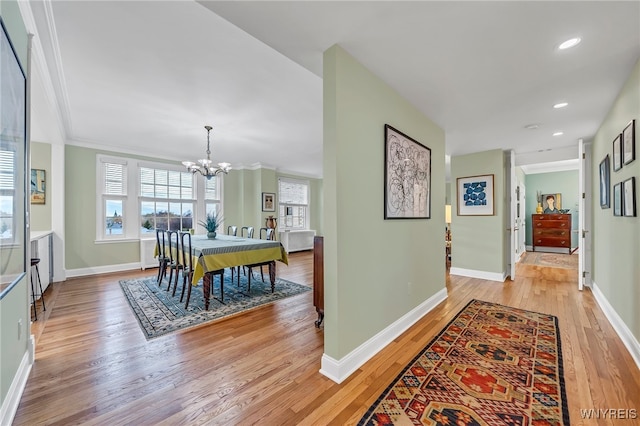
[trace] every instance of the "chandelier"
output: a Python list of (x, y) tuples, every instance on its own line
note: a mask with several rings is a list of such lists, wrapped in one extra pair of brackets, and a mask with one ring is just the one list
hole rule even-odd
[(227, 174), (230, 169), (232, 168), (230, 163), (222, 162), (218, 163), (217, 167), (212, 166), (210, 143), (210, 132), (213, 128), (209, 125), (204, 126), (207, 131), (207, 158), (197, 160), (197, 163), (186, 161), (181, 162), (192, 174), (199, 173), (208, 179), (223, 173)]

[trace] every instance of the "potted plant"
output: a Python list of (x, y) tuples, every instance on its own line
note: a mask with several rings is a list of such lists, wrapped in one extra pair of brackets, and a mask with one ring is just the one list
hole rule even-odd
[(213, 239), (216, 237), (216, 231), (220, 225), (222, 221), (221, 216), (217, 213), (207, 213), (205, 221), (199, 221), (199, 224), (204, 227), (207, 231), (207, 237)]

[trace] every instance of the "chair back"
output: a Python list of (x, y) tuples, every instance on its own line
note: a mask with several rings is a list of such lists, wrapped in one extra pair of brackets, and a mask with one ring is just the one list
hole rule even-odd
[[(249, 238), (253, 238), (254, 234), (254, 227), (252, 226), (245, 226), (241, 228), (241, 236), (244, 237)], [(245, 230), (247, 231), (247, 235), (245, 237)]]
[(237, 236), (237, 226), (233, 225), (229, 225), (227, 229), (227, 235), (230, 235)]
[(193, 253), (191, 239), (191, 234), (188, 232), (182, 232), (181, 235), (181, 244), (182, 250), (178, 252), (181, 256), (180, 262), (184, 267), (187, 272), (193, 272)]
[(261, 239), (263, 239), (263, 231), (265, 231), (265, 239), (268, 240), (275, 240), (275, 232), (274, 228), (260, 228), (259, 237)]
[(164, 230), (160, 229), (156, 229), (156, 235), (158, 251), (158, 258), (162, 258), (166, 257), (166, 249), (165, 245), (166, 243), (166, 234)]
[(173, 231), (167, 230), (166, 233), (168, 242), (167, 251), (167, 256), (171, 264), (179, 264), (179, 256), (180, 248), (179, 231)]

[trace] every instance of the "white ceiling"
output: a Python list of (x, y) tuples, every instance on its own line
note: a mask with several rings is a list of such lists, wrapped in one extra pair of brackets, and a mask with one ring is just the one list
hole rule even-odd
[[(322, 53), (337, 43), (446, 131), (446, 153), (452, 156), (498, 148), (515, 150), (520, 159), (542, 151), (559, 160), (557, 153), (576, 152), (577, 140), (592, 138), (640, 56), (640, 2), (480, 2), (315, 2), (182, 1), (34, 1), (30, 3), (37, 34), (35, 62), (51, 75), (51, 82), (34, 85), (33, 140), (49, 141), (50, 128), (38, 124), (51, 122), (36, 104), (48, 102), (56, 106), (64, 139), (69, 143), (181, 160), (202, 158), (206, 143), (205, 124), (212, 125), (213, 160), (231, 162), (236, 168), (260, 165), (311, 176), (322, 175)], [(577, 35), (583, 42), (573, 49), (558, 51), (556, 45)], [(560, 101), (570, 102), (567, 108), (556, 110), (551, 106)], [(540, 126), (535, 130), (524, 129), (533, 122)]]

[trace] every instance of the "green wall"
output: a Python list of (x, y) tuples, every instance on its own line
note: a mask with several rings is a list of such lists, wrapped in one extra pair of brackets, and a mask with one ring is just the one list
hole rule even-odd
[[(503, 237), (504, 213), (504, 155), (502, 150), (493, 150), (478, 153), (452, 157), (451, 164), (452, 187), (451, 191), (452, 203), (452, 274), (456, 268), (502, 275), (506, 270), (504, 251), (510, 249), (505, 246)], [(459, 216), (457, 198), (457, 179), (466, 177), (494, 174), (494, 216)]]
[[(4, 404), (13, 381), (19, 379), (17, 375), (21, 362), (29, 350), (30, 322), (30, 315), (27, 286), (28, 274), (6, 295), (0, 301), (0, 407)], [(2, 0), (0, 4), (0, 14), (24, 69), (26, 71), (27, 46), (28, 42), (27, 32), (20, 14), (17, 2), (12, 0)], [(0, 413), (0, 420), (4, 419), (7, 413)], [(19, 335), (19, 322), (21, 330)]]
[(573, 248), (577, 247), (579, 243), (578, 232), (579, 216), (578, 212), (579, 202), (579, 172), (576, 170), (568, 171), (543, 173), (526, 175), (525, 180), (525, 184), (527, 189), (526, 196), (526, 245), (532, 245), (532, 231), (531, 214), (536, 214), (537, 200), (536, 192), (540, 191), (544, 194), (558, 193), (562, 194), (562, 209), (569, 209), (572, 217), (572, 232), (571, 239)]
[[(444, 239), (443, 235), (445, 188), (444, 131), (337, 45), (325, 51), (323, 66), (323, 117), (324, 121), (323, 180), (324, 191), (323, 210), (325, 289), (325, 354), (338, 361), (445, 287)], [(384, 124), (390, 124), (432, 149), (431, 219), (413, 220), (383, 220), (384, 156)]]
[[(594, 190), (592, 201), (593, 225), (593, 281), (634, 336), (640, 342), (640, 188), (640, 62), (639, 60), (595, 136), (592, 147), (592, 186)], [(599, 203), (599, 164), (607, 154), (612, 158), (612, 141), (626, 126), (632, 119), (636, 119), (636, 160), (616, 172), (611, 167), (611, 186), (632, 177), (636, 178), (636, 203), (639, 217), (613, 217), (613, 209), (601, 209)]]
[(45, 204), (31, 204), (31, 231), (49, 231), (52, 229), (51, 190), (51, 144), (32, 142), (30, 154), (31, 164), (31, 169), (40, 169), (45, 170), (45, 177), (46, 181), (45, 192)]

